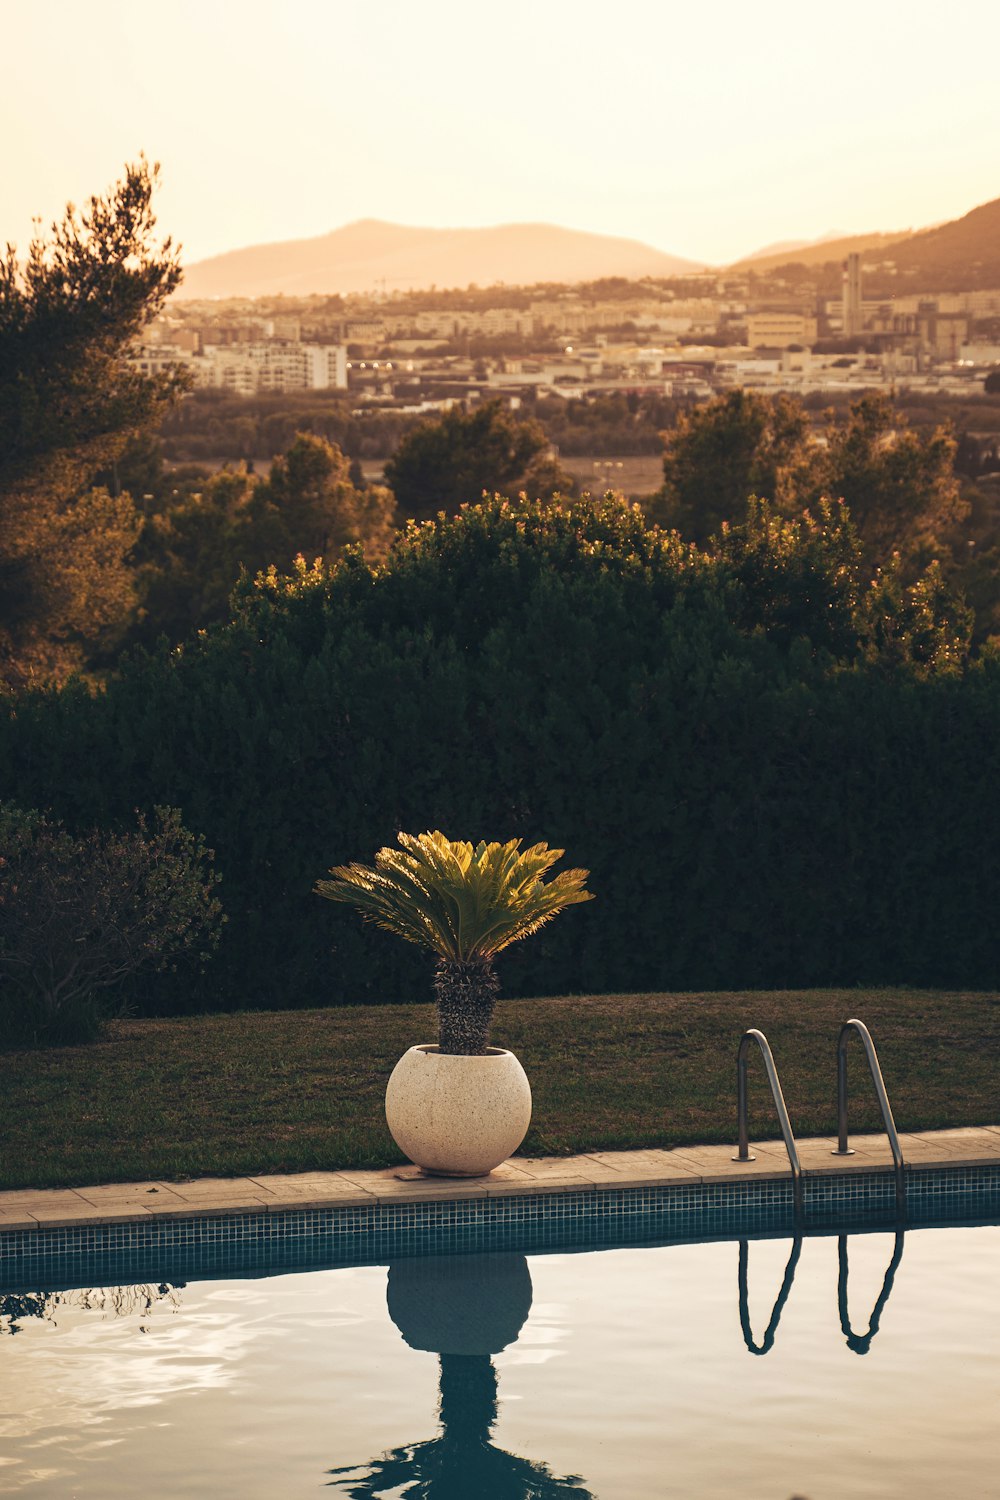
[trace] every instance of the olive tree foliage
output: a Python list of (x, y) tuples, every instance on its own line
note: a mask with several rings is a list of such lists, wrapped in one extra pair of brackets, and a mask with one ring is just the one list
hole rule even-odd
[(277, 523), (276, 554), (266, 561), (289, 567), (296, 555), (333, 562), (346, 545), (360, 545), (369, 561), (382, 562), (388, 553), (396, 534), (395, 502), (392, 493), (383, 486), (354, 485), (351, 478), (350, 464), (337, 445), (309, 432), (299, 432), (285, 454), (273, 462), (268, 482), (258, 498), (271, 506)]
[(213, 890), (220, 877), (210, 870), (211, 851), (182, 825), (177, 809), (157, 808), (152, 829), (140, 815), (137, 830), (121, 833), (92, 829), (77, 838), (59, 820), (9, 804), (0, 804), (0, 1042), (54, 1043), (85, 1040), (96, 1033), (124, 983), (143, 970), (162, 970), (182, 955), (204, 955), (217, 941), (222, 908)]
[(852, 403), (846, 420), (839, 423), (831, 413), (815, 432), (801, 401), (737, 389), (685, 415), (665, 437), (664, 484), (651, 507), (655, 519), (703, 545), (724, 523), (741, 521), (751, 496), (766, 499), (777, 513), (791, 519), (825, 499), (846, 502), (868, 571), (900, 565), (911, 581), (934, 558), (947, 554), (950, 533), (967, 512), (954, 471), (955, 441), (943, 426), (926, 433), (912, 430), (887, 396), (870, 392)]
[(252, 576), (271, 567), (284, 571), (293, 569), (297, 557), (333, 564), (348, 546), (358, 546), (369, 563), (383, 562), (397, 534), (393, 493), (383, 486), (353, 484), (348, 463), (338, 446), (312, 433), (298, 433), (285, 454), (274, 459), (269, 479), (261, 480), (241, 466), (187, 483), (171, 500), (146, 518), (134, 555), (138, 570), (139, 604), (129, 643), (151, 645), (163, 634), (175, 644), (193, 632), (228, 618), (230, 595), (242, 573)]
[(254, 569), (262, 564), (256, 550), (247, 546), (256, 480), (243, 467), (198, 477), (178, 488), (168, 503), (145, 518), (133, 555), (136, 571), (137, 606), (126, 644), (150, 646), (163, 636), (175, 645), (194, 632), (226, 618), (229, 597), (243, 565)]
[(827, 422), (823, 443), (815, 456), (810, 488), (800, 496), (807, 506), (823, 494), (845, 501), (862, 544), (865, 559), (871, 566), (886, 567), (897, 554), (903, 567), (910, 572), (947, 552), (949, 532), (963, 519), (970, 507), (962, 500), (954, 466), (957, 443), (948, 429), (939, 425), (927, 434), (913, 430), (884, 394), (867, 394), (852, 404), (846, 423)]
[(783, 394), (773, 398), (739, 388), (680, 417), (676, 427), (664, 435), (664, 486), (652, 507), (655, 520), (678, 530), (688, 539), (703, 545), (723, 524), (741, 518), (751, 495), (764, 497), (784, 513), (796, 508), (803, 490), (811, 491), (810, 419), (798, 401)]
[(814, 507), (788, 519), (767, 502), (751, 498), (742, 521), (723, 524), (707, 546), (724, 587), (728, 581), (727, 608), (731, 619), (745, 632), (760, 632), (787, 649), (807, 639), (813, 651), (832, 661), (868, 664), (883, 670), (945, 671), (961, 667), (968, 658), (974, 618), (972, 610), (950, 588), (936, 560), (911, 581), (906, 578), (898, 554), (871, 575), (866, 569), (857, 529), (845, 503), (820, 499)]
[(64, 677), (125, 616), (133, 601), (126, 557), (135, 540), (138, 524), (129, 498), (89, 489), (97, 472), (113, 463), (131, 435), (150, 425), (185, 386), (180, 372), (145, 377), (126, 358), (130, 343), (161, 308), (182, 278), (177, 253), (169, 239), (157, 241), (151, 202), (159, 169), (141, 158), (105, 196), (93, 196), (82, 213), (69, 204), (62, 222), (53, 223), (47, 236), (35, 235), (22, 262), (11, 244), (0, 261), (0, 680), (15, 686), (32, 679)]
[(501, 400), (492, 400), (468, 411), (456, 406), (434, 419), (422, 423), (405, 437), (385, 467), (385, 479), (394, 492), (400, 512), (406, 519), (427, 520), (441, 512), (452, 514), (462, 505), (477, 503), (484, 491), (506, 493), (520, 490), (533, 462), (539, 459), (549, 444), (543, 429), (536, 421), (517, 418)]

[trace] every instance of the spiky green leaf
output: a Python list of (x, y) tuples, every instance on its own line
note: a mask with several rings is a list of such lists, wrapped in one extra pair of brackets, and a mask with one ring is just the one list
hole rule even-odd
[(400, 849), (384, 848), (376, 854), (374, 868), (354, 863), (330, 869), (332, 878), (318, 881), (314, 890), (325, 898), (356, 906), (365, 918), (409, 941), (429, 948), (444, 959), (459, 962), (490, 960), (509, 945), (532, 934), (565, 908), (594, 898), (584, 887), (588, 872), (579, 868), (563, 872), (546, 883), (542, 878), (565, 852), (540, 842), (523, 851), (519, 839), (496, 843), (453, 841), (437, 831), (415, 835), (399, 833)]

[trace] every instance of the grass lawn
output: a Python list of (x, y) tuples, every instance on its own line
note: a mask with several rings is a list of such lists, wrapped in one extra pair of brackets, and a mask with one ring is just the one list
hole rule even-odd
[[(386, 1129), (382, 1107), (386, 1080), (398, 1056), (412, 1043), (436, 1040), (434, 1012), (428, 1006), (384, 1006), (116, 1022), (102, 1042), (86, 1047), (6, 1053), (0, 1104), (0, 1187), (85, 1185), (102, 1182), (389, 1165), (402, 1160)], [(735, 1140), (735, 1057), (739, 1036), (751, 1024), (763, 1028), (771, 1041), (794, 1131), (800, 1136), (835, 1132), (835, 1045), (841, 1021), (859, 1015), (873, 1033), (899, 1129), (996, 1123), (1000, 1118), (1000, 994), (852, 989), (839, 991), (600, 996), (500, 1002), (492, 1040), (517, 1052), (532, 1082), (534, 1117), (523, 1155)], [(854, 1041), (850, 1065), (852, 1130), (880, 1128), (859, 1042)], [(779, 1136), (757, 1049), (751, 1060), (750, 1137)]]

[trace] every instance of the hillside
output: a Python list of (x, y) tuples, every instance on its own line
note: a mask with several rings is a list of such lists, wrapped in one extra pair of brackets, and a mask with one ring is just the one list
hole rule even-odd
[(877, 234), (818, 241), (792, 253), (779, 247), (774, 253), (759, 253), (734, 264), (729, 269), (762, 273), (810, 266), (821, 283), (839, 280), (839, 266), (850, 252), (861, 253), (863, 267), (872, 272), (882, 261), (894, 264), (895, 272), (878, 272), (878, 280), (887, 293), (892, 290), (919, 290), (952, 291), (1000, 287), (1000, 198), (978, 207), (958, 219), (913, 233)]
[(733, 271), (753, 271), (759, 273), (769, 272), (791, 264), (797, 265), (820, 266), (836, 261), (843, 261), (849, 253), (859, 252), (868, 260), (888, 259), (887, 249), (910, 237), (910, 230), (893, 233), (875, 233), (837, 238), (826, 238), (798, 246), (779, 246), (758, 252), (735, 263), (726, 269)]
[(606, 276), (673, 276), (702, 268), (697, 264), (662, 252), (638, 241), (571, 230), (544, 224), (515, 224), (473, 229), (435, 229), (397, 225), (375, 220), (361, 220), (320, 237), (253, 246), (230, 252), (188, 266), (179, 295), (184, 298), (245, 297), (373, 292), (385, 285), (386, 290), (480, 286), (586, 281)]
[(899, 276), (939, 290), (961, 290), (973, 288), (1000, 287), (1000, 198), (975, 208), (961, 218), (915, 234), (894, 246), (890, 258), (895, 262)]

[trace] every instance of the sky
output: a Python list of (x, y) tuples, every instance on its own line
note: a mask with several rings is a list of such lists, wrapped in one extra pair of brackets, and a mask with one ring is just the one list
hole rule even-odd
[(0, 239), (25, 248), (36, 215), (47, 225), (66, 206), (109, 188), (141, 150), (163, 166), (157, 216), (191, 262), (244, 245), (319, 235), (362, 217), (439, 227), (539, 221), (632, 238), (696, 261), (722, 265), (774, 241), (927, 227), (1000, 196), (1000, 134), (992, 75), (1000, 41), (998, 0), (845, 0), (822, 6), (785, 0), (688, 0), (501, 0), (175, 0), (167, 7), (130, 0), (15, 0), (5, 19), (0, 116)]

